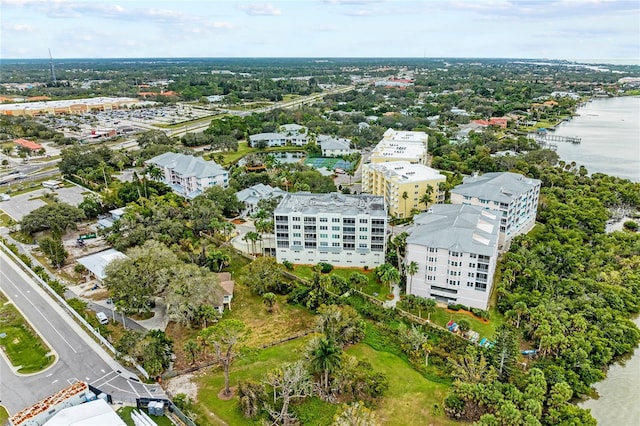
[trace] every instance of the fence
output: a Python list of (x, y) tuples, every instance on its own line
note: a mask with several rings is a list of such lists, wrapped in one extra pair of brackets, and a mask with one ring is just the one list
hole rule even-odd
[(136, 405), (137, 409), (146, 409), (150, 402), (163, 402), (166, 406), (169, 412), (178, 417), (181, 422), (185, 425), (190, 426), (196, 426), (195, 422), (181, 411), (171, 400), (167, 399), (138, 398), (136, 401)]
[[(106, 348), (116, 357), (121, 355), (110, 342), (105, 339), (92, 325), (85, 320), (85, 318), (76, 311), (68, 304), (66, 300), (50, 287), (48, 283), (39, 276), (2, 242), (0, 240), (0, 246), (12, 259), (16, 263), (26, 272), (30, 275), (32, 279), (48, 292), (68, 314), (74, 318)], [(150, 377), (143, 367), (138, 364), (129, 356), (124, 356), (123, 359), (135, 366), (138, 371), (147, 379)]]

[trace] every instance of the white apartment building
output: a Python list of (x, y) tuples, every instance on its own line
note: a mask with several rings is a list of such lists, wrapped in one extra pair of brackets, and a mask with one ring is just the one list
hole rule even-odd
[(390, 128), (383, 134), (383, 138), (372, 151), (371, 158), (371, 163), (377, 163), (399, 161), (406, 161), (410, 163), (419, 163), (425, 165), (427, 164), (428, 135), (424, 132), (402, 131), (397, 131)]
[[(426, 210), (432, 203), (440, 203), (444, 201), (444, 192), (440, 191), (440, 184), (446, 182), (446, 177), (436, 170), (421, 164), (414, 164), (403, 161), (382, 163), (370, 163), (362, 165), (362, 192), (384, 196), (389, 215), (400, 218), (410, 217), (415, 210)], [(430, 192), (431, 203), (425, 205), (423, 198), (426, 192)], [(406, 199), (402, 196), (406, 193)]]
[(529, 232), (535, 224), (541, 184), (540, 180), (526, 177), (519, 174), (508, 172), (492, 172), (479, 176), (475, 175), (463, 179), (463, 183), (457, 186), (451, 190), (451, 204), (467, 204), (502, 213), (500, 228), (500, 245), (503, 246), (515, 236)]
[(500, 221), (499, 214), (469, 205), (434, 205), (430, 211), (414, 218), (415, 225), (409, 228), (406, 249), (406, 264), (415, 261), (418, 265), (418, 272), (407, 280), (407, 293), (451, 304), (459, 304), (482, 309), (487, 309), (492, 287), (498, 253), (498, 241)]
[(336, 193), (326, 194), (314, 194), (306, 192), (301, 192), (285, 195), (274, 212), (276, 239), (276, 257), (278, 262), (288, 261), (294, 264), (303, 264), (314, 265), (320, 262), (326, 262), (335, 266), (352, 267), (368, 267), (373, 268), (385, 262), (387, 215), (383, 197), (370, 195), (348, 195)]
[(217, 185), (227, 189), (229, 178), (229, 172), (213, 161), (207, 161), (200, 157), (167, 152), (144, 162), (147, 164), (153, 164), (159, 167), (163, 173), (163, 182), (170, 186), (174, 192), (188, 198), (193, 198), (199, 195), (209, 187)]

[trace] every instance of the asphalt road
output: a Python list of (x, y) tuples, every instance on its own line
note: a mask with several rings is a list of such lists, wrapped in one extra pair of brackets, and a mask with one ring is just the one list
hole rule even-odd
[(54, 365), (42, 372), (31, 375), (17, 375), (10, 367), (4, 357), (0, 357), (0, 404), (5, 406), (11, 414), (31, 405), (40, 400), (77, 381), (84, 381), (113, 396), (114, 401), (134, 402), (137, 397), (166, 397), (160, 386), (142, 384), (136, 374), (124, 368), (111, 357), (109, 353), (87, 335), (54, 300), (28, 276), (13, 263), (4, 252), (0, 252), (0, 289), (21, 311), (56, 354), (57, 359)]

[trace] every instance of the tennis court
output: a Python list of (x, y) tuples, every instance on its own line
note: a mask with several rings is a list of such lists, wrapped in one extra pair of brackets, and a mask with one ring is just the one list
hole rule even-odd
[(328, 170), (332, 170), (341, 169), (348, 172), (352, 167), (352, 163), (344, 160), (340, 158), (320, 157), (316, 157), (310, 158), (309, 157), (305, 159), (304, 164), (311, 166), (315, 168), (325, 168)]

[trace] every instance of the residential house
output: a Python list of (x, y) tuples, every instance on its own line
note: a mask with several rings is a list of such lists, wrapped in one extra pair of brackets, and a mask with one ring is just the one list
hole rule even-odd
[(294, 264), (303, 264), (314, 265), (320, 262), (326, 262), (336, 266), (355, 267), (375, 267), (385, 262), (387, 215), (383, 197), (371, 195), (348, 195), (336, 193), (326, 194), (313, 194), (304, 192), (286, 194), (274, 212), (276, 239), (276, 257), (279, 262), (289, 261)]
[(406, 257), (407, 265), (414, 261), (418, 266), (418, 272), (407, 278), (407, 293), (451, 304), (460, 304), (481, 309), (487, 309), (493, 285), (493, 281), (498, 255), (498, 244), (500, 221), (500, 214), (470, 205), (433, 205), (429, 212), (414, 217), (414, 225), (407, 230)]
[(159, 167), (163, 173), (163, 181), (168, 185), (178, 194), (188, 198), (193, 198), (201, 194), (209, 187), (216, 185), (226, 188), (228, 186), (229, 176), (229, 172), (213, 161), (207, 161), (199, 157), (168, 152), (145, 161), (145, 164), (153, 164)]
[(234, 292), (235, 281), (231, 279), (231, 274), (228, 272), (224, 272), (222, 273), (218, 273), (217, 277), (220, 283), (222, 290), (222, 297), (219, 302), (218, 306), (214, 307), (221, 313), (225, 312), (224, 311), (225, 307), (231, 311), (231, 302), (233, 298)]
[(241, 214), (244, 216), (249, 216), (257, 212), (258, 202), (264, 199), (269, 199), (284, 196), (286, 192), (276, 187), (276, 188), (260, 183), (244, 189), (236, 193), (236, 196), (239, 201), (243, 202), (245, 206), (245, 211)]

